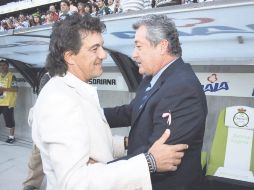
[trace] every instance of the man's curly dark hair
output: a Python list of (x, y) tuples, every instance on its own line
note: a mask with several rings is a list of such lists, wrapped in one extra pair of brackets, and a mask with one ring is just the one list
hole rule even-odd
[(46, 64), (46, 68), (49, 72), (52, 77), (56, 75), (60, 76), (64, 76), (67, 72), (68, 66), (64, 59), (64, 53), (67, 51), (71, 51), (76, 54), (78, 54), (82, 45), (81, 32), (84, 34), (91, 32), (95, 32), (102, 33), (106, 28), (105, 24), (97, 17), (92, 17), (88, 15), (83, 16), (83, 17), (76, 13), (68, 17), (64, 20), (58, 22), (53, 25), (51, 37), (49, 47), (49, 53), (47, 57)]

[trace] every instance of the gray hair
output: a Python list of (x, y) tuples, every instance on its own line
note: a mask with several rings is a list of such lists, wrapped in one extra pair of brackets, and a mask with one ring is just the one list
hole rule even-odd
[(165, 15), (157, 15), (151, 14), (153, 15), (147, 15), (141, 18), (142, 19), (133, 24), (133, 29), (136, 30), (141, 26), (145, 26), (147, 30), (147, 34), (146, 38), (151, 44), (155, 46), (159, 44), (161, 40), (167, 40), (169, 43), (168, 48), (168, 52), (180, 57), (182, 55), (182, 51), (181, 46), (179, 40), (179, 35), (174, 22), (169, 18)]

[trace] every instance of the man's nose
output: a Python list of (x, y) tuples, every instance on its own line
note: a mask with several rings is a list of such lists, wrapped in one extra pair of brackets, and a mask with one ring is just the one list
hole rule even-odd
[(137, 53), (136, 49), (134, 49), (132, 55), (133, 59), (136, 61), (138, 56)]
[(101, 50), (99, 54), (99, 58), (102, 59), (106, 59), (107, 57), (107, 53), (102, 47)]

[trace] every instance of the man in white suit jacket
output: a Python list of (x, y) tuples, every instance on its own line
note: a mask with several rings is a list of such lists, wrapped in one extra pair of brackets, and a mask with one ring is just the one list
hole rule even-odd
[[(130, 190), (139, 189), (148, 190), (152, 189), (150, 179), (150, 173), (157, 171), (174, 171), (180, 163), (187, 145), (165, 145), (164, 143), (169, 136), (168, 131), (153, 145), (146, 154), (141, 154), (127, 160), (118, 161), (108, 164), (108, 162), (113, 160), (115, 155), (122, 156), (124, 153), (123, 139), (114, 139), (99, 103), (97, 92), (95, 88), (88, 84), (89, 80), (102, 74), (102, 60), (106, 58), (106, 53), (103, 48), (103, 39), (101, 34), (106, 26), (97, 18), (88, 16), (82, 17), (75, 14), (55, 24), (53, 27), (47, 60), (47, 69), (52, 77), (50, 81), (46, 84), (40, 93), (36, 102), (30, 113), (29, 120), (32, 130), (32, 136), (36, 146), (40, 149), (43, 165), (43, 169), (47, 178), (47, 190)], [(92, 160), (99, 161), (92, 164)]]

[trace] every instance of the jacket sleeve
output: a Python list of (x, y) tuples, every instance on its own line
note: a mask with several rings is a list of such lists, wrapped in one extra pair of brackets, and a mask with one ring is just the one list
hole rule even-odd
[[(171, 93), (163, 98), (161, 100), (156, 107), (153, 114), (154, 128), (153, 130), (154, 132), (149, 140), (151, 144), (152, 143), (161, 136), (167, 127), (171, 130), (171, 134), (169, 139), (167, 141), (168, 144), (176, 144), (181, 143), (192, 144), (194, 139), (202, 139), (201, 137), (204, 131), (205, 125), (206, 112), (204, 110), (203, 101), (201, 95), (195, 86), (195, 84), (187, 84), (180, 86), (176, 86), (173, 93)], [(169, 112), (170, 116), (164, 116), (168, 114)]]
[[(51, 95), (50, 97), (51, 101), (47, 101), (47, 104), (43, 103), (46, 101), (41, 100), (39, 105), (35, 105), (33, 112), (33, 120), (32, 124), (33, 130), (33, 139), (41, 151), (43, 163), (47, 162), (51, 167), (54, 172), (54, 176), (58, 182), (56, 188), (53, 184), (53, 189), (64, 190), (94, 190), (98, 189), (109, 190), (124, 189), (128, 190), (141, 189), (151, 190), (150, 175), (145, 156), (141, 154), (128, 160), (123, 160), (109, 164), (103, 163), (87, 164), (90, 157), (90, 147), (91, 139), (89, 131), (93, 126), (90, 126), (89, 120), (92, 120), (88, 117), (84, 117), (84, 110), (80, 105), (79, 101), (69, 101), (70, 97), (66, 97), (66, 95), (57, 93), (56, 95)], [(50, 183), (50, 179), (46, 180)], [(50, 110), (48, 107), (50, 104)]]
[(131, 104), (127, 105), (117, 106), (116, 107), (110, 108), (104, 108), (104, 114), (110, 126), (110, 128), (123, 127), (127, 127), (131, 125), (131, 113), (132, 111)]

